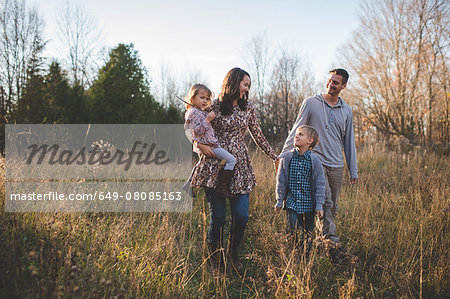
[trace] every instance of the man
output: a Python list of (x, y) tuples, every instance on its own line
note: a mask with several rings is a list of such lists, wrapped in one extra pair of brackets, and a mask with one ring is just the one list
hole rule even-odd
[(351, 184), (357, 183), (358, 175), (354, 137), (352, 109), (338, 95), (346, 86), (349, 76), (346, 70), (338, 68), (330, 71), (326, 86), (326, 93), (314, 96), (303, 101), (296, 121), (285, 143), (281, 154), (293, 149), (295, 133), (298, 127), (302, 125), (309, 125), (315, 128), (319, 132), (320, 140), (313, 150), (319, 157), (323, 166), (326, 180), (325, 203), (323, 206), (324, 215), (323, 220), (323, 235), (337, 244), (341, 244), (336, 231), (335, 218), (337, 211), (337, 201), (342, 183), (343, 178), (344, 160), (342, 152), (344, 150), (346, 163), (350, 173)]

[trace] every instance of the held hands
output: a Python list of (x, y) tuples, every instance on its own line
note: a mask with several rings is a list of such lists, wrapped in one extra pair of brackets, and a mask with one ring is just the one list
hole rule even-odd
[(280, 159), (278, 159), (274, 161), (274, 166), (276, 174), (278, 172), (279, 162), (280, 164)]
[(211, 122), (216, 116), (214, 112), (212, 111), (207, 115), (206, 120), (206, 121)]

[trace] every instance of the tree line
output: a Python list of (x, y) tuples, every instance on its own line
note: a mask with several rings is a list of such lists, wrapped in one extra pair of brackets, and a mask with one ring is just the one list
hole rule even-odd
[[(43, 36), (43, 25), (36, 8), (27, 8), (23, 0), (2, 0), (0, 15), (1, 33), (0, 40), (0, 111), (3, 122), (38, 123), (183, 123), (183, 103), (175, 101), (175, 96), (186, 94), (191, 83), (204, 82), (199, 72), (186, 73), (183, 78), (174, 77), (168, 66), (161, 67), (161, 85), (151, 85), (148, 74), (132, 44), (120, 44), (106, 52), (99, 42), (101, 33), (89, 17), (80, 8), (68, 6), (57, 18), (61, 40), (66, 59), (62, 61), (49, 60), (41, 56), (47, 44)], [(359, 12), (359, 23), (350, 40), (344, 41), (337, 51), (338, 60), (329, 68), (344, 67), (350, 72), (350, 80), (342, 98), (353, 107), (356, 138), (359, 144), (382, 142), (415, 145), (447, 146), (449, 139), (449, 80), (450, 4), (444, 0), (361, 0)], [(322, 91), (325, 82), (316, 82), (306, 58), (296, 51), (285, 48), (274, 50), (266, 34), (257, 34), (244, 45), (243, 54), (246, 66), (252, 77), (251, 101), (254, 103), (263, 132), (270, 142), (281, 145), (293, 124), (303, 99)], [(340, 27), (337, 19), (336, 31), (349, 29)]]
[(360, 17), (360, 25), (350, 41), (339, 50), (340, 58), (353, 75), (355, 83), (350, 90), (350, 98), (359, 99), (353, 102), (359, 122), (359, 134), (362, 139), (370, 139), (373, 131), (385, 140), (400, 139), (409, 144), (416, 145), (447, 145), (449, 140), (449, 83), (450, 3), (444, 0), (389, 0), (375, 1), (362, 2)]
[[(344, 100), (353, 107), (355, 133), (358, 144), (379, 143), (395, 144), (409, 148), (416, 145), (448, 148), (449, 134), (449, 86), (450, 2), (443, 0), (364, 0), (360, 2), (359, 23), (348, 41), (344, 41), (337, 51), (338, 60), (329, 68), (342, 67), (349, 71), (350, 77), (347, 89), (343, 93)], [(251, 39), (245, 47), (244, 55), (248, 60), (248, 67), (252, 75), (253, 100), (265, 135), (280, 145), (285, 139), (294, 122), (303, 99), (323, 90), (325, 82), (316, 83), (304, 58), (298, 52), (285, 49), (274, 51), (270, 47), (270, 41), (266, 34), (258, 34)], [(340, 26), (338, 16), (335, 21), (335, 34), (349, 29)]]
[(85, 19), (77, 9), (73, 14), (68, 13), (62, 21), (67, 21), (61, 27), (64, 34), (64, 40), (68, 44), (69, 72), (63, 69), (60, 63), (55, 60), (46, 65), (42, 53), (46, 45), (42, 38), (43, 24), (35, 8), (27, 8), (24, 1), (16, 0), (3, 0), (0, 21), (2, 28), (0, 51), (0, 111), (4, 119), (16, 123), (175, 123), (183, 121), (181, 115), (175, 108), (161, 106), (151, 93), (147, 72), (132, 44), (120, 44), (109, 51), (108, 59), (104, 63), (95, 73), (94, 79), (89, 69), (93, 55), (88, 42), (80, 39), (81, 33), (86, 34), (85, 22), (79, 21)]
[[(95, 69), (94, 61), (95, 55), (92, 47), (94, 35), (87, 15), (77, 8), (67, 9), (65, 14), (58, 20), (63, 42), (66, 47), (68, 71), (55, 59), (47, 59), (42, 55), (46, 45), (43, 36), (43, 21), (40, 17), (36, 8), (28, 8), (22, 0), (2, 0), (0, 10), (0, 25), (2, 26), (0, 38), (0, 112), (3, 123), (34, 123), (38, 124), (51, 123), (73, 124), (82, 123), (183, 123), (182, 112), (173, 105), (163, 105), (157, 101), (150, 91), (150, 84), (147, 72), (133, 44), (119, 44), (109, 51), (107, 58), (99, 68)], [(4, 128), (2, 128), (2, 135), (4, 141)]]

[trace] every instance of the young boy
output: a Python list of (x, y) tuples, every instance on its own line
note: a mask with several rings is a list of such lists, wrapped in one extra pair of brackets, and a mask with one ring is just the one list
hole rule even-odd
[[(302, 125), (297, 129), (294, 141), (295, 148), (291, 151), (285, 153), (280, 156), (280, 162), (277, 173), (276, 196), (277, 201), (274, 212), (277, 213), (283, 208), (283, 203), (286, 210), (289, 231), (293, 237), (293, 242), (302, 248), (306, 245), (311, 245), (304, 242), (306, 238), (311, 239), (314, 228), (314, 221), (315, 211), (321, 219), (323, 216), (323, 206), (325, 199), (325, 178), (321, 162), (317, 155), (309, 151), (319, 142), (319, 136), (317, 132), (313, 127), (306, 125)], [(301, 243), (298, 244), (297, 234), (300, 230)]]

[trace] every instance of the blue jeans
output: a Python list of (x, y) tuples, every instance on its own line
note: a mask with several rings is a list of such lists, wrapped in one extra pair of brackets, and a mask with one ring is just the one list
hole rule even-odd
[(315, 213), (313, 212), (301, 214), (299, 214), (295, 211), (291, 209), (287, 209), (286, 211), (288, 226), (288, 230), (299, 230), (303, 232), (303, 231), (311, 235), (314, 230), (314, 221)]
[[(204, 188), (208, 202), (210, 213), (210, 223), (208, 233), (208, 241), (213, 249), (223, 247), (223, 228), (225, 224), (226, 212), (226, 198), (216, 193), (214, 189), (208, 188)], [(230, 242), (229, 246), (231, 253), (237, 253), (239, 245), (242, 239), (248, 221), (249, 201), (249, 194), (241, 194), (236, 198), (230, 199), (232, 219), (230, 234)]]
[(226, 160), (226, 163), (224, 167), (224, 170), (233, 170), (237, 162), (236, 158), (234, 156), (224, 149), (220, 147), (216, 148), (213, 148), (211, 149), (215, 155), (217, 159), (224, 160)]
[(299, 214), (295, 211), (291, 209), (287, 209), (286, 212), (288, 229), (288, 233), (290, 233), (292, 238), (292, 242), (293, 242), (295, 246), (301, 246), (302, 249), (305, 244), (305, 241), (311, 241), (315, 225), (314, 221), (315, 219), (315, 211), (309, 213)]

